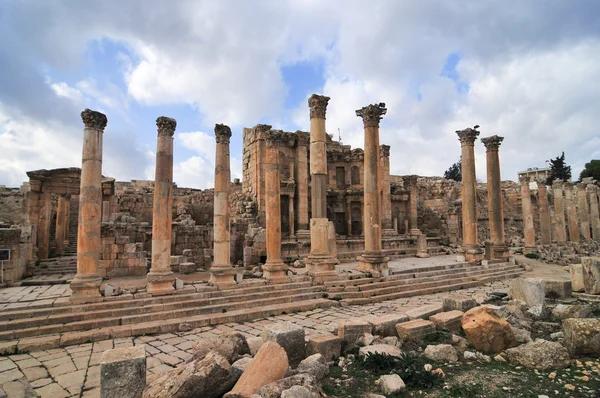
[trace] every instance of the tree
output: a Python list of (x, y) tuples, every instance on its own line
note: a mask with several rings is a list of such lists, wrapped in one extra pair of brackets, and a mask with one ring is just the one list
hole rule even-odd
[(556, 180), (569, 181), (571, 178), (571, 167), (566, 165), (564, 151), (563, 151), (561, 155), (555, 159), (550, 159), (550, 168), (549, 175), (546, 182), (547, 185), (551, 185)]
[(460, 160), (450, 166), (448, 170), (446, 170), (444, 174), (444, 178), (449, 179), (451, 179), (459, 182), (462, 181), (462, 159), (458, 159)]
[(584, 169), (580, 174), (580, 180), (584, 179), (582, 178), (593, 177), (596, 181), (600, 181), (600, 161), (599, 159), (595, 159), (585, 164), (585, 168)]

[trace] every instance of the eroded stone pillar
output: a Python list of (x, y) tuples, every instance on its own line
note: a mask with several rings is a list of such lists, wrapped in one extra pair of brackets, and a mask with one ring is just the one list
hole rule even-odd
[(380, 272), (386, 270), (389, 259), (382, 254), (382, 229), (379, 223), (381, 208), (379, 189), (379, 127), (382, 116), (386, 114), (387, 110), (384, 103), (379, 103), (366, 106), (356, 111), (356, 115), (363, 119), (365, 139), (364, 148), (364, 225), (365, 249), (362, 255), (357, 258), (358, 264), (357, 271)]
[(214, 261), (211, 267), (211, 282), (222, 287), (235, 284), (235, 272), (231, 264), (230, 241), (230, 214), (229, 199), (231, 178), (230, 173), (230, 143), (231, 131), (228, 126), (221, 124), (217, 124), (214, 129), (216, 141), (215, 172), (214, 187), (214, 238), (213, 249)]
[(396, 234), (393, 228), (391, 197), (391, 191), (390, 184), (391, 186), (390, 163), (390, 145), (380, 145), (381, 173), (382, 205), (382, 226), (384, 235), (394, 235)]
[(576, 189), (578, 200), (578, 206), (579, 216), (581, 235), (585, 240), (591, 240), (590, 221), (590, 217), (588, 207), (587, 193), (586, 188), (584, 184), (577, 184)]
[(536, 251), (535, 242), (535, 234), (533, 212), (531, 200), (529, 182), (530, 184), (530, 177), (524, 176), (520, 177), (522, 204), (522, 213), (524, 228), (525, 246), (523, 252), (528, 253)]
[(545, 182), (538, 182), (538, 202), (539, 206), (540, 228), (540, 239), (542, 244), (550, 244), (552, 240), (551, 235), (551, 221), (549, 209), (548, 195), (546, 187)]
[(592, 239), (596, 241), (600, 241), (600, 213), (598, 197), (598, 187), (593, 184), (588, 184), (586, 189), (587, 189), (589, 195), (590, 213), (590, 221), (591, 225)]
[(148, 283), (147, 292), (151, 294), (167, 294), (174, 293), (173, 283), (175, 278), (170, 266), (172, 227), (173, 176), (173, 138), (176, 127), (176, 120), (163, 116), (156, 119), (158, 131), (157, 143), (154, 198), (153, 209), (152, 250), (151, 268), (147, 276)]
[(463, 240), (462, 247), (460, 251), (464, 256), (465, 260), (470, 261), (482, 259), (482, 251), (478, 242), (477, 216), (476, 205), (476, 178), (474, 148), (474, 143), (480, 133), (476, 128), (468, 128), (461, 131), (457, 131), (461, 144), (462, 162), (462, 212)]
[(65, 219), (66, 219), (64, 231), (64, 242), (65, 246), (69, 244), (69, 237), (71, 209), (70, 210), (71, 202), (70, 204), (71, 195), (66, 195), (64, 196), (65, 200)]
[(499, 159), (499, 148), (504, 138), (496, 135), (480, 139), (486, 148), (487, 181), (488, 189), (488, 213), (490, 233), (491, 240), (493, 244), (493, 258), (503, 258), (507, 253), (507, 248), (505, 238), (503, 209), (502, 192), (501, 177)]
[(51, 193), (44, 192), (40, 194), (39, 203), (40, 207), (38, 228), (37, 235), (37, 243), (38, 245), (37, 256), (39, 260), (48, 259), (49, 255), (50, 230), (52, 210)]
[(55, 240), (56, 256), (64, 256), (65, 246), (64, 242), (65, 240), (65, 226), (67, 221), (66, 218), (66, 204), (64, 196), (59, 196), (57, 204), (56, 224), (55, 231)]
[(418, 188), (417, 186), (418, 176), (414, 175), (404, 177), (408, 184), (410, 192), (409, 202), (410, 216), (410, 231), (406, 233), (408, 233), (412, 236), (418, 236), (422, 233), (418, 227)]
[(569, 241), (574, 242), (579, 242), (580, 235), (579, 234), (579, 229), (577, 212), (576, 199), (574, 196), (572, 186), (569, 182), (564, 185), (565, 189), (565, 197), (567, 217), (569, 236)]
[(566, 233), (565, 210), (563, 192), (563, 182), (559, 180), (554, 181), (552, 186), (554, 195), (554, 215), (555, 237), (557, 244), (565, 244), (567, 240)]
[(72, 292), (71, 303), (83, 303), (101, 300), (100, 287), (103, 278), (98, 273), (100, 262), (101, 238), (102, 186), (102, 167), (103, 133), (107, 123), (106, 115), (86, 108), (81, 114), (82, 119), (85, 126), (84, 130), (79, 207), (77, 253), (77, 273), (70, 285)]
[[(290, 280), (286, 274), (288, 267), (283, 262), (281, 258), (281, 215), (280, 192), (279, 149), (281, 142), (282, 131), (278, 130), (271, 130), (266, 133), (265, 181), (266, 201), (266, 238), (267, 258), (266, 262), (263, 266), (263, 276), (272, 284), (289, 282)], [(327, 237), (324, 242), (327, 246)]]
[(296, 152), (297, 162), (297, 179), (296, 177), (298, 201), (297, 199), (298, 209), (298, 227), (296, 233), (298, 237), (306, 237), (310, 236), (309, 226), (308, 197), (308, 154), (307, 149), (310, 142), (310, 134), (305, 132), (297, 131), (298, 138)]

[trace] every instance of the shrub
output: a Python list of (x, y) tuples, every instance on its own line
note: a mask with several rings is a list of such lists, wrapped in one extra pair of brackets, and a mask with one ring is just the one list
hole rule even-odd
[(532, 252), (525, 254), (525, 257), (531, 259), (538, 259), (540, 258), (539, 254)]

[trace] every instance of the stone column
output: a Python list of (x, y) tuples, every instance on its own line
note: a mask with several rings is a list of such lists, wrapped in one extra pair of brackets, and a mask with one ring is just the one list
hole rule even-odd
[(231, 264), (230, 241), (230, 214), (229, 199), (231, 179), (230, 172), (230, 138), (232, 134), (228, 126), (221, 124), (216, 124), (214, 129), (216, 141), (215, 174), (214, 185), (214, 232), (213, 249), (214, 261), (210, 269), (211, 275), (210, 282), (222, 287), (231, 286), (235, 284), (235, 272)]
[(457, 131), (461, 144), (462, 160), (462, 213), (463, 235), (462, 252), (466, 261), (471, 261), (482, 259), (482, 251), (478, 242), (477, 214), (476, 207), (476, 178), (474, 148), (474, 143), (480, 133), (476, 128), (468, 128), (461, 131)]
[(335, 266), (337, 261), (331, 254), (328, 247), (328, 222), (326, 208), (326, 201), (328, 178), (327, 165), (325, 115), (329, 97), (313, 94), (308, 101), (310, 112), (310, 162), (311, 184), (311, 205), (312, 213), (310, 222), (311, 244), (311, 250), (306, 262), (309, 270), (308, 274), (318, 282), (336, 277)]
[(352, 209), (351, 202), (350, 198), (346, 198), (346, 211), (347, 231), (347, 236), (351, 236), (352, 234), (352, 214), (351, 216)]
[[(279, 130), (271, 130), (266, 133), (266, 138), (265, 179), (266, 203), (266, 240), (267, 258), (266, 262), (263, 266), (263, 276), (272, 284), (289, 282), (290, 280), (286, 273), (288, 267), (284, 264), (281, 258), (281, 216), (280, 193), (279, 150), (282, 132)], [(327, 239), (325, 239), (325, 245), (327, 245)]]
[(110, 214), (110, 202), (107, 200), (106, 200), (102, 202), (102, 222), (109, 222)]
[(566, 234), (565, 211), (563, 193), (563, 182), (559, 180), (553, 181), (554, 205), (554, 218), (556, 242), (559, 244), (565, 244), (567, 240)]
[(71, 302), (76, 304), (102, 300), (99, 288), (103, 279), (98, 273), (100, 263), (101, 235), (102, 177), (102, 167), (103, 133), (107, 123), (107, 117), (101, 113), (87, 109), (80, 113), (85, 126), (83, 143), (80, 194), (79, 199), (78, 235), (77, 248), (77, 273), (70, 285), (72, 291)]
[(52, 208), (51, 193), (44, 192), (40, 193), (40, 197), (39, 201), (40, 207), (38, 228), (37, 235), (37, 243), (38, 247), (37, 256), (39, 260), (48, 259), (49, 255), (49, 242)]
[(151, 294), (167, 294), (174, 293), (174, 276), (170, 266), (172, 229), (173, 174), (173, 137), (176, 127), (176, 120), (163, 116), (156, 119), (158, 130), (156, 161), (154, 198), (153, 209), (152, 244), (152, 255), (151, 268), (147, 276), (148, 283), (147, 292)]
[(527, 175), (520, 178), (522, 202), (522, 213), (524, 228), (525, 246), (523, 252), (528, 253), (536, 251), (535, 242), (535, 234), (533, 212), (529, 187), (530, 179)]
[(56, 222), (55, 235), (55, 240), (56, 256), (64, 256), (65, 247), (64, 243), (65, 239), (65, 223), (67, 222), (66, 217), (66, 205), (64, 197), (60, 196), (58, 199), (57, 208)]
[(289, 236), (290, 238), (294, 238), (296, 232), (295, 229), (295, 220), (294, 207), (295, 199), (293, 195), (289, 195), (288, 215), (289, 219)]
[(408, 183), (410, 192), (409, 202), (410, 214), (410, 230), (408, 233), (413, 236), (417, 236), (422, 233), (418, 227), (418, 188), (417, 186), (418, 176), (414, 175), (404, 177), (404, 180)]
[(549, 208), (548, 195), (546, 187), (545, 182), (538, 182), (538, 196), (540, 224), (540, 236), (542, 244), (550, 244), (552, 240), (551, 237), (551, 223), (550, 219)]
[(305, 132), (297, 131), (298, 138), (296, 152), (297, 175), (296, 179), (297, 185), (297, 192), (298, 198), (297, 202), (298, 206), (298, 226), (296, 234), (299, 238), (304, 237), (308, 238), (310, 234), (309, 228), (308, 205), (308, 155), (307, 148), (310, 143), (310, 134)]
[(577, 184), (576, 188), (578, 199), (578, 205), (581, 235), (585, 240), (591, 240), (590, 221), (590, 217), (588, 207), (587, 193), (586, 188), (584, 184)]
[(564, 185), (565, 189), (565, 196), (567, 216), (569, 236), (569, 241), (574, 242), (579, 242), (579, 229), (577, 211), (576, 202), (576, 198), (574, 198), (572, 186), (569, 182)]
[(71, 209), (70, 211), (71, 202), (70, 204), (71, 195), (66, 195), (64, 196), (65, 202), (65, 219), (66, 219), (64, 231), (64, 242), (65, 246), (69, 244), (69, 237), (70, 221), (70, 217)]
[(382, 209), (381, 213), (382, 217), (382, 233), (385, 235), (396, 235), (396, 234), (393, 228), (392, 215), (391, 194), (390, 157), (390, 145), (381, 145), (380, 148), (381, 163), (380, 164), (382, 169), (380, 175), (381, 175), (382, 201)]
[(490, 233), (491, 240), (493, 244), (493, 258), (503, 258), (508, 254), (505, 239), (503, 207), (501, 177), (499, 159), (499, 148), (504, 138), (496, 135), (480, 139), (486, 148), (487, 181), (488, 189), (488, 213)]
[(588, 184), (586, 188), (589, 194), (590, 214), (591, 229), (592, 235), (592, 239), (596, 241), (600, 241), (600, 212), (598, 198), (598, 187), (593, 184)]
[(387, 269), (388, 258), (383, 255), (382, 248), (382, 230), (379, 224), (381, 208), (379, 193), (378, 173), (379, 161), (379, 127), (382, 116), (386, 114), (387, 110), (384, 103), (379, 103), (366, 106), (356, 111), (356, 115), (363, 119), (365, 139), (364, 148), (364, 225), (365, 249), (362, 255), (357, 258), (359, 271), (382, 272)]

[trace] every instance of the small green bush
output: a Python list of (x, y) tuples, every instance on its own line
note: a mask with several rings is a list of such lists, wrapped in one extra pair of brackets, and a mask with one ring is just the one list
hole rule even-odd
[(525, 257), (531, 259), (538, 259), (540, 258), (539, 254), (532, 252), (525, 254)]

